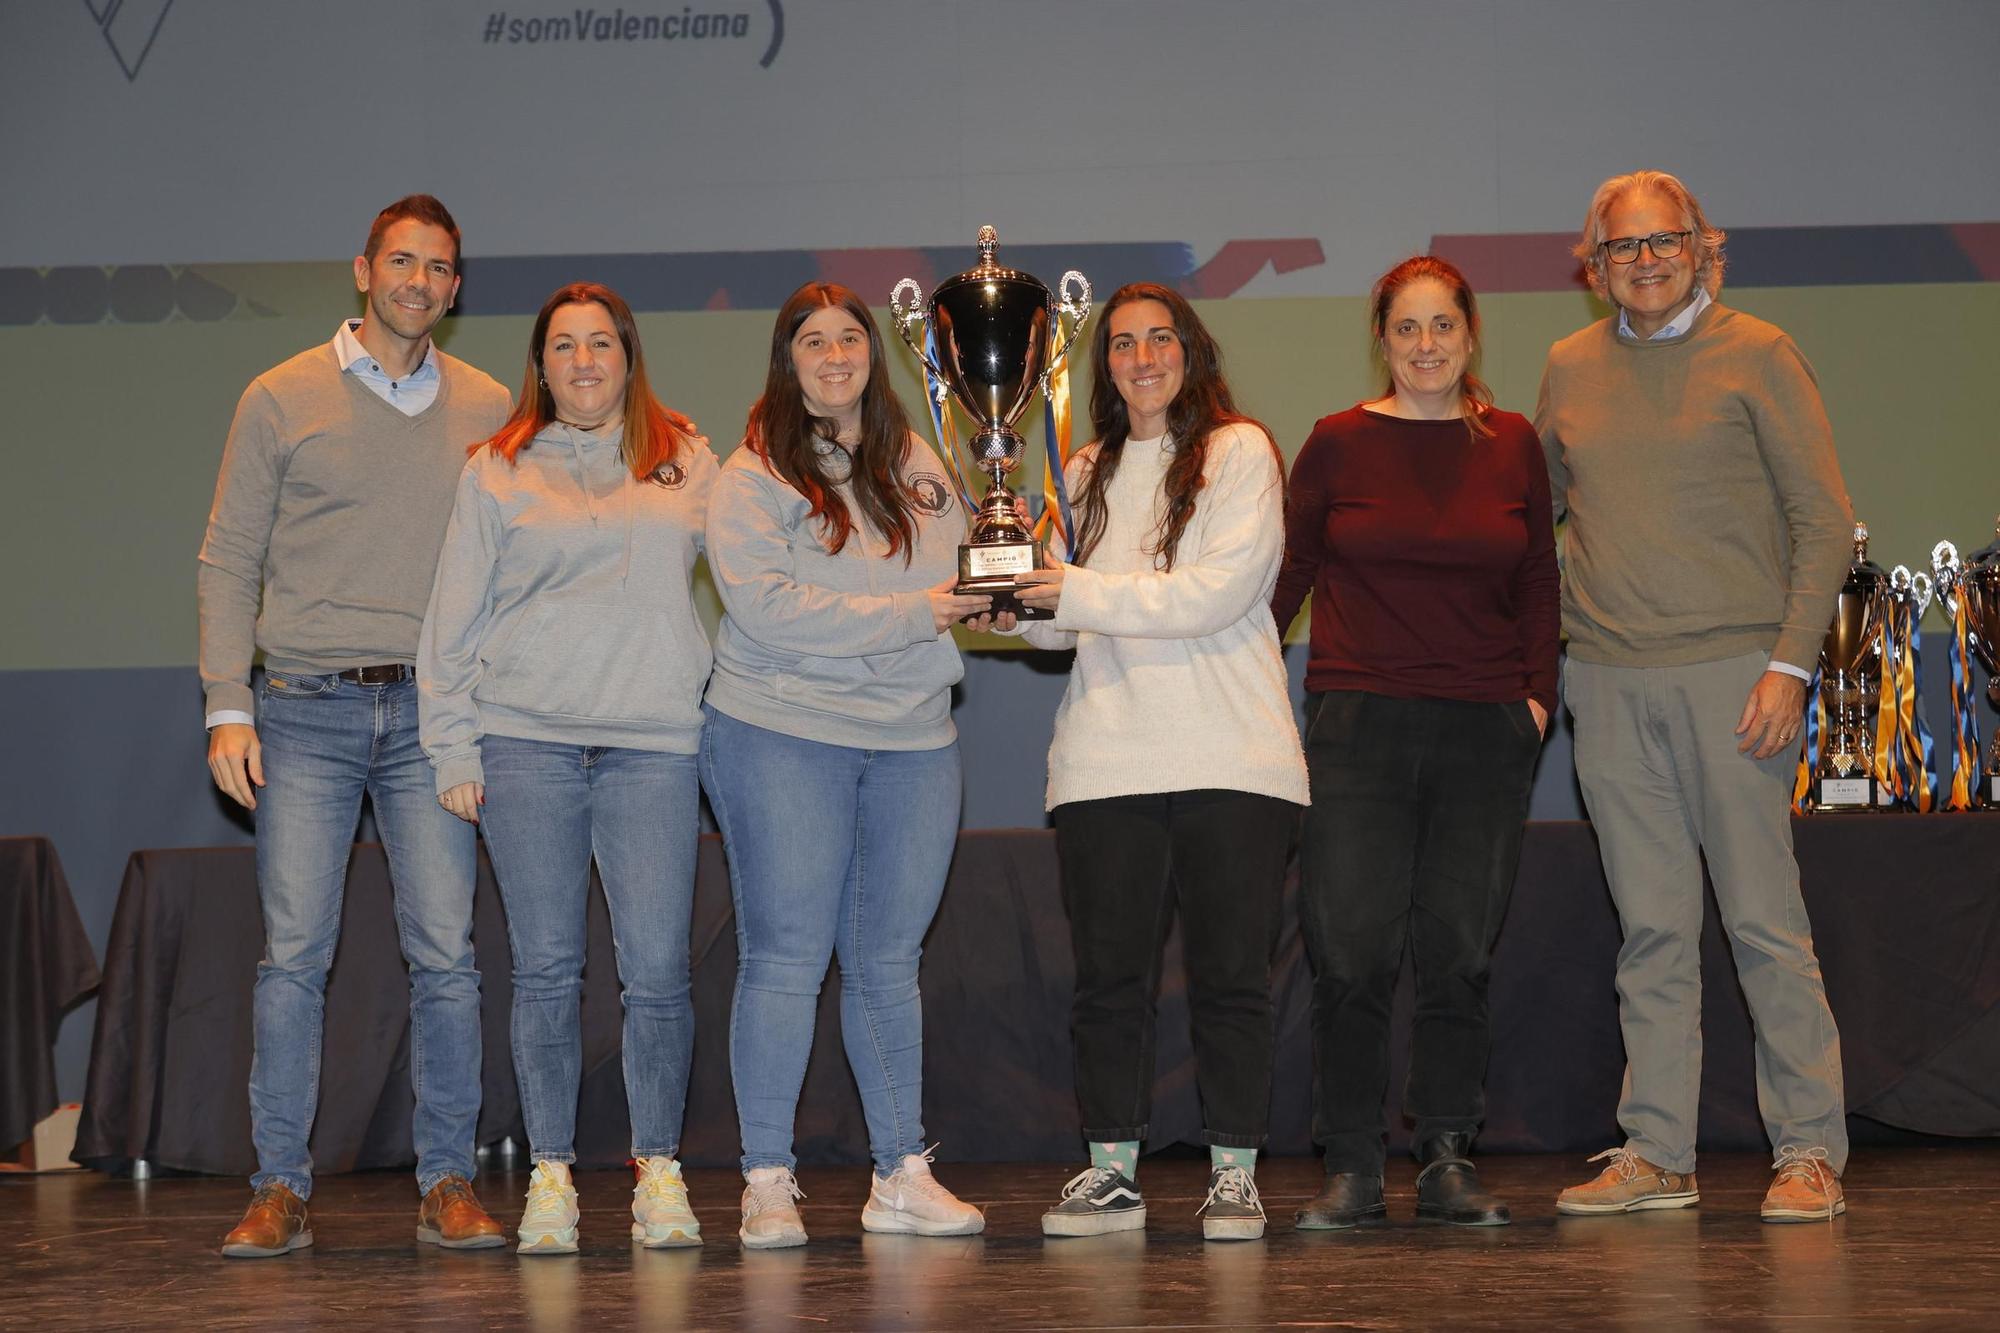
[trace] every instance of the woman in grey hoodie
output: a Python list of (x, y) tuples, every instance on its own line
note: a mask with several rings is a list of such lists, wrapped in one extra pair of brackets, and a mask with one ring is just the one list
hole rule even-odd
[(534, 1169), (517, 1239), (522, 1254), (575, 1253), (579, 1212), (570, 1178), (581, 1059), (578, 1011), (590, 866), (594, 852), (609, 905), (624, 1003), (624, 1068), (639, 1178), (633, 1197), (632, 1237), (652, 1247), (701, 1243), (676, 1159), (695, 1029), (689, 999), (689, 928), (699, 825), (695, 755), (703, 722), (698, 704), (712, 654), (688, 593), (718, 463), (691, 423), (653, 398), (633, 315), (617, 294), (597, 284), (573, 284), (556, 291), (537, 314), (518, 406), (497, 436), (474, 447), (461, 480), (419, 646), (420, 731), (443, 806), (464, 820), (482, 824), (508, 917), (513, 959), (513, 1054)]
[(985, 1220), (932, 1177), (921, 1124), (922, 1056), (918, 961), (956, 842), (961, 776), (949, 694), (963, 672), (949, 626), (971, 616), (984, 625), (990, 599), (952, 594), (963, 512), (933, 455), (913, 434), (886, 377), (880, 334), (865, 305), (847, 288), (815, 282), (792, 294), (775, 321), (765, 391), (751, 411), (743, 444), (724, 464), (709, 508), (708, 559), (725, 608), (707, 700), (700, 775), (727, 847), (737, 917), (739, 965), (731, 1024), (731, 1065), (743, 1144), (742, 1242), (751, 1249), (801, 1245), (807, 1237), (795, 1204), (793, 1118), (811, 1046), (818, 997), (831, 954), (839, 952), (843, 1037), (865, 1112), (875, 1172), (862, 1223), (870, 1231), (931, 1235), (976, 1234)]

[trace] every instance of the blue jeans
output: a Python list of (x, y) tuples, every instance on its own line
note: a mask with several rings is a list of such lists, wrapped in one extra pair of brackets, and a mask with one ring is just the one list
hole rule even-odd
[(487, 796), (481, 820), (508, 918), (513, 964), (512, 1050), (532, 1160), (572, 1163), (581, 1069), (579, 1003), (586, 948), (586, 907), (593, 854), (606, 892), (623, 1001), (623, 1065), (635, 1156), (672, 1156), (678, 1150), (693, 1046), (689, 940), (699, 819), (694, 755), (573, 745), (489, 735), (481, 743)]
[(809, 741), (765, 730), (707, 708), (700, 776), (726, 844), (736, 916), (739, 960), (731, 1022), (731, 1067), (743, 1144), (742, 1169), (797, 1165), (792, 1149), (795, 1113), (812, 1044), (819, 995), (831, 955), (840, 959), (842, 1038), (861, 1098), (875, 1169), (886, 1176), (909, 1154), (922, 1152), (922, 1018), (918, 979), (922, 942), (939, 904), (957, 836), (961, 775), (957, 744), (925, 751), (867, 750)]
[(481, 1094), (480, 992), (470, 935), (476, 859), (474, 830), (438, 806), (432, 770), (418, 742), (418, 701), (413, 682), (364, 687), (336, 677), (286, 673), (264, 682), (258, 726), (265, 778), (255, 815), (259, 888), (265, 928), (265, 956), (258, 966), (254, 1003), (255, 1044), (250, 1080), (253, 1140), (260, 1165), (252, 1186), (279, 1180), (304, 1199), (311, 1193), (312, 1166), (308, 1145), (318, 1094), (326, 975), (337, 945), (346, 876), (364, 791), (371, 800), (388, 859), (400, 941), (411, 979), (411, 1073), (415, 1099), (413, 1134), (419, 1188), (426, 1192), (448, 1173), (470, 1177)]

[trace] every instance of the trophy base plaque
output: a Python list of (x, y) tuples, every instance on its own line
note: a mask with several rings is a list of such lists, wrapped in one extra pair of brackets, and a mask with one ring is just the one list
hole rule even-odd
[(1023, 606), (1018, 599), (1019, 583), (1016, 576), (1041, 567), (1037, 545), (1033, 540), (960, 545), (959, 579), (953, 590), (958, 595), (986, 595), (992, 598), (991, 614), (1010, 612), (1020, 621), (1053, 619), (1053, 610)]
[(959, 580), (953, 590), (957, 595), (985, 595), (992, 598), (991, 615), (1010, 612), (1019, 620), (1046, 620), (1054, 617), (1054, 610), (1022, 606), (1018, 598), (1019, 576), (1043, 567), (1040, 544), (1022, 518), (1013, 492), (1006, 487), (1003, 474), (994, 474), (993, 485), (972, 523), (971, 540), (959, 546)]
[(1878, 805), (1875, 781), (1867, 775), (1859, 774), (1845, 777), (1822, 777), (1818, 783), (1816, 809), (1829, 812), (1865, 812), (1875, 810)]

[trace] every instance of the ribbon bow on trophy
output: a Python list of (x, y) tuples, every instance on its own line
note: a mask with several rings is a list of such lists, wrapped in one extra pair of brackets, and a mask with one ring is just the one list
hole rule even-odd
[[(977, 470), (990, 478), (986, 494), (970, 524), (969, 540), (961, 546), (958, 592), (990, 594), (993, 613), (1012, 611), (1018, 619), (1046, 619), (1054, 612), (1023, 607), (1016, 596), (1017, 576), (1042, 566), (1039, 531), (1056, 522), (1067, 546), (1072, 532), (1064, 474), (1068, 428), (1067, 354), (1090, 315), (1091, 287), (1074, 269), (1063, 274), (1060, 302), (1038, 278), (997, 264), (997, 234), (990, 225), (979, 231), (979, 265), (940, 282), (927, 303), (916, 280), (905, 277), (892, 290), (890, 305), (899, 335), (923, 363), (938, 449), (970, 514), (973, 508), (966, 477)], [(1021, 461), (1027, 443), (1014, 427), (1038, 390), (1044, 397), (1047, 455), (1043, 510), (1030, 529), (1005, 478)], [(977, 428), (962, 449), (947, 404), (953, 398)], [(1069, 316), (1068, 333), (1059, 335), (1060, 315)], [(919, 325), (926, 326), (921, 343), (915, 334)]]

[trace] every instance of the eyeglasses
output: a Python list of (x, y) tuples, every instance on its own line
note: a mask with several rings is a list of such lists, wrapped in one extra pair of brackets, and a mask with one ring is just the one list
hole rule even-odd
[(1626, 237), (1603, 241), (1599, 247), (1613, 264), (1627, 265), (1636, 261), (1642, 245), (1648, 248), (1656, 259), (1670, 259), (1680, 254), (1686, 239), (1693, 233), (1683, 230), (1658, 232), (1642, 237)]

